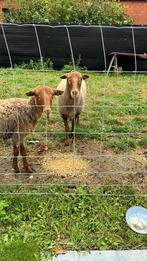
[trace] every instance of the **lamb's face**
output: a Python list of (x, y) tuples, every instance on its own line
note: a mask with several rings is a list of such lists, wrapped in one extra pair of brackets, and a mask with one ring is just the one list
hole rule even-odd
[(43, 87), (36, 90), (36, 96), (35, 94), (37, 104), (38, 106), (42, 106), (43, 107), (43, 111), (49, 119), (50, 111), (51, 113), (51, 108), (53, 96), (53, 90), (51, 88)]
[(37, 106), (42, 109), (43, 109), (43, 111), (46, 115), (48, 119), (51, 111), (51, 107), (54, 94), (55, 95), (60, 95), (64, 92), (59, 90), (54, 90), (51, 88), (44, 86), (43, 87), (39, 87), (34, 89), (31, 91), (25, 94), (28, 96), (35, 96), (35, 100), (36, 106)]
[(80, 93), (81, 86), (82, 80), (82, 74), (81, 76), (77, 75), (69, 75), (67, 78), (67, 84), (70, 94), (73, 99), (76, 98), (78, 98)]
[(90, 76), (84, 75), (83, 75), (79, 72), (71, 72), (66, 75), (61, 76), (62, 79), (67, 79), (67, 87), (69, 91), (70, 95), (73, 99), (78, 98), (80, 93), (82, 81), (83, 80), (87, 79)]

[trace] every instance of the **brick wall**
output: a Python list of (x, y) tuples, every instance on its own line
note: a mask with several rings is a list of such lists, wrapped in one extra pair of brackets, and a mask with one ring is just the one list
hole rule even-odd
[(129, 16), (133, 18), (133, 24), (136, 25), (143, 25), (143, 24), (147, 25), (147, 1), (131, 1), (123, 0), (125, 1), (121, 1), (124, 8), (124, 9)]
[(8, 9), (12, 9), (10, 8), (14, 9), (18, 7), (18, 1), (16, 0), (11, 0), (7, 1), (3, 0), (0, 0), (0, 22), (4, 21), (3, 20), (3, 14), (2, 10), (3, 8)]
[(2, 8), (4, 7), (4, 1), (2, 0), (0, 0), (0, 22), (4, 21), (3, 20)]
[(0, 9), (2, 9), (3, 8), (4, 0), (0, 0)]

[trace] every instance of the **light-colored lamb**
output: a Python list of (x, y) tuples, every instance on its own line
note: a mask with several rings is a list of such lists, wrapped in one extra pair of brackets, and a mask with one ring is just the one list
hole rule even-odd
[(30, 173), (32, 171), (27, 161), (26, 156), (26, 150), (24, 144), (24, 140), (27, 135), (34, 130), (36, 126), (38, 121), (44, 111), (48, 116), (51, 110), (52, 99), (54, 95), (59, 95), (63, 93), (62, 91), (52, 89), (47, 86), (40, 86), (25, 94), (32, 97), (29, 99), (14, 99), (0, 100), (0, 138), (5, 140), (11, 138), (13, 143), (13, 150), (14, 156), (12, 165), (15, 173), (19, 173), (19, 169), (17, 159), (20, 151), (21, 157), (22, 155), (24, 169), (26, 173)]
[[(83, 108), (85, 102), (86, 94), (86, 84), (85, 79), (86, 79), (90, 76), (84, 75), (83, 76), (80, 72), (74, 71), (73, 71), (65, 75), (61, 76), (61, 80), (62, 79), (57, 88), (57, 89), (65, 92), (62, 95), (58, 97), (58, 104), (59, 112), (62, 118), (63, 118), (65, 129), (65, 145), (69, 145), (69, 141), (68, 137), (72, 137), (74, 132), (75, 124), (79, 125), (79, 116)], [(72, 125), (71, 132), (69, 132), (69, 125), (68, 121), (70, 120), (72, 121)]]

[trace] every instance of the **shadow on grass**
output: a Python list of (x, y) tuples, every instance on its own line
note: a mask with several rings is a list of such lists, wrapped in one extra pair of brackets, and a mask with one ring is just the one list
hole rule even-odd
[(39, 255), (39, 250), (38, 246), (34, 243), (29, 242), (25, 243), (21, 241), (12, 241), (11, 243), (7, 244), (5, 244), (1, 245), (0, 252), (0, 260), (3, 261), (33, 261), (40, 260)]

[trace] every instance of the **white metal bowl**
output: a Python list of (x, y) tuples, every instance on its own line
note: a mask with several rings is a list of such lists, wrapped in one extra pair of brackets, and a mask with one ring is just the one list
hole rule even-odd
[(134, 207), (129, 208), (126, 213), (126, 221), (128, 225), (131, 229), (137, 233), (142, 234), (147, 234), (147, 209), (143, 207), (138, 206), (134, 206)]

